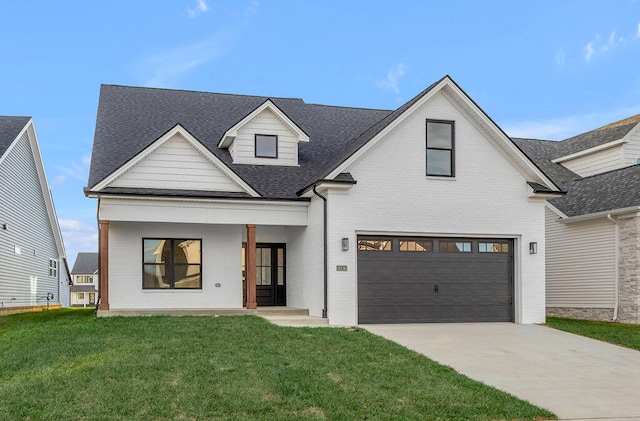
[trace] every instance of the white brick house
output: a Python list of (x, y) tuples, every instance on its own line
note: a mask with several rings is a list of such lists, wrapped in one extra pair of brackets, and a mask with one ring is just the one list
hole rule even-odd
[(71, 305), (75, 307), (92, 307), (96, 305), (98, 294), (97, 286), (99, 281), (98, 270), (98, 253), (92, 252), (79, 252), (71, 272), (72, 278), (72, 285), (70, 290), (71, 296)]
[(350, 108), (308, 104), (299, 99), (258, 97), (104, 85), (101, 91), (87, 197), (97, 198), (100, 223), (100, 313), (176, 309), (192, 310), (284, 306), (308, 309), (311, 315), (327, 317), (332, 324), (462, 321), (512, 321), (518, 323), (543, 323), (545, 316), (544, 212), (546, 199), (563, 193), (447, 75), (395, 111)]

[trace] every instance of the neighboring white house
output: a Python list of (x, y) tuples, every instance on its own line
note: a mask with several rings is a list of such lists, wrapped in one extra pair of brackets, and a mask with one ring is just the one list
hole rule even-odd
[(545, 321), (545, 201), (562, 192), (447, 75), (395, 111), (307, 104), (303, 100), (105, 85), (101, 88), (87, 196), (98, 199), (100, 247), (100, 315), (175, 309), (215, 309), (283, 305), (309, 310), (311, 315), (328, 317), (330, 324), (425, 322), (508, 321), (537, 324)]
[(50, 193), (33, 122), (30, 117), (12, 117), (0, 116), (0, 312), (12, 312), (50, 306), (68, 305), (69, 289), (69, 279), (64, 248), (52, 198)]
[(98, 252), (79, 252), (71, 272), (73, 284), (70, 289), (71, 295), (71, 305), (75, 307), (92, 307), (96, 305), (98, 292), (97, 288), (98, 284)]
[(575, 318), (602, 320), (617, 320), (628, 323), (640, 323), (640, 164), (640, 114), (559, 142), (524, 139), (515, 139), (516, 143), (561, 187), (568, 192), (565, 197), (550, 200), (546, 210), (547, 264), (546, 274), (547, 282), (547, 314)]

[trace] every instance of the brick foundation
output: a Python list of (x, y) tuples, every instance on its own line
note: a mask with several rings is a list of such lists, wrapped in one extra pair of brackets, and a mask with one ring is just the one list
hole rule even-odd
[(549, 317), (557, 317), (582, 320), (603, 321), (612, 321), (614, 309), (592, 308), (547, 307), (546, 310), (546, 315)]

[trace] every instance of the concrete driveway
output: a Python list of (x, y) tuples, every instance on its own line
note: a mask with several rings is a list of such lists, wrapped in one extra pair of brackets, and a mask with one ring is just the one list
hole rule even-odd
[(365, 329), (420, 353), (465, 375), (552, 411), (561, 419), (569, 420), (586, 419), (610, 419), (640, 420), (640, 352), (601, 342), (537, 325), (521, 325), (510, 323), (464, 323), (460, 324), (427, 324), (361, 325)]

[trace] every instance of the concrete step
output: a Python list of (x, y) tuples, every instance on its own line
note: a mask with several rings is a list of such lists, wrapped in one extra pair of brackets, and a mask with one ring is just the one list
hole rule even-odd
[(309, 310), (305, 309), (286, 307), (260, 307), (255, 310), (249, 310), (255, 314), (261, 316), (309, 316)]
[(278, 315), (265, 315), (261, 314), (260, 316), (270, 322), (279, 326), (298, 327), (325, 327), (329, 326), (328, 319), (312, 316)]

